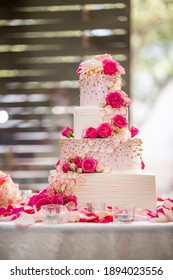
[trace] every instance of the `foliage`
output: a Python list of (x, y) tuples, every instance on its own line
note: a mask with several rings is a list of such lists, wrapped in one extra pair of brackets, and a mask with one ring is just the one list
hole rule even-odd
[[(142, 122), (145, 117), (147, 112), (157, 99), (160, 92), (169, 82), (173, 76), (173, 34), (172, 29), (173, 23), (173, 19), (172, 15), (173, 11), (173, 2), (170, 0), (132, 0), (131, 19), (132, 24), (131, 45), (132, 49), (131, 56), (132, 65), (131, 63), (132, 81), (132, 95), (139, 107), (140, 108), (144, 107), (139, 117), (139, 121), (138, 126)], [(136, 119), (137, 115), (133, 117)]]

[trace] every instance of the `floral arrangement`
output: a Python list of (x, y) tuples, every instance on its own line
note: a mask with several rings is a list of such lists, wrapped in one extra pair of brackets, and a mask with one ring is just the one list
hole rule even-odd
[(103, 164), (97, 160), (91, 157), (84, 156), (74, 156), (70, 155), (70, 156), (65, 162), (61, 164), (59, 159), (55, 165), (56, 169), (51, 171), (48, 178), (49, 186), (45, 189), (38, 193), (33, 195), (29, 200), (27, 205), (33, 208), (35, 207), (38, 211), (40, 210), (42, 205), (53, 204), (57, 204), (64, 205), (69, 209), (67, 210), (72, 210), (76, 209), (77, 205), (77, 198), (73, 194), (75, 186), (79, 183), (83, 181), (83, 180), (80, 176), (81, 173), (86, 173), (101, 172), (106, 171)]
[[(97, 128), (91, 127), (84, 129), (82, 133), (82, 137), (85, 138), (106, 138), (112, 136), (117, 136), (119, 133), (119, 136), (123, 138), (123, 134), (125, 138), (125, 141), (130, 138), (133, 133), (134, 136), (135, 132), (128, 131), (127, 124), (128, 126), (127, 120), (124, 116), (117, 114), (112, 119), (110, 124), (108, 123), (104, 123), (100, 124)], [(122, 138), (122, 142), (124, 142), (123, 140)]]
[(70, 155), (70, 156), (65, 162), (61, 164), (59, 159), (55, 165), (56, 169), (51, 171), (48, 179), (49, 185), (47, 188), (36, 194), (35, 194), (29, 199), (28, 206), (35, 207), (39, 211), (42, 205), (53, 204), (57, 204), (64, 205), (69, 209), (67, 210), (72, 210), (76, 209), (77, 205), (77, 198), (73, 194), (74, 188), (78, 183), (82, 181), (82, 179), (79, 174), (83, 173), (104, 172), (104, 164), (100, 163), (95, 159), (91, 157), (83, 156), (74, 156)]
[(63, 163), (62, 164), (62, 169), (64, 173), (73, 172), (77, 172), (78, 174), (85, 173), (93, 173), (97, 172), (99, 173), (103, 172), (105, 168), (103, 164), (97, 160), (92, 157), (88, 157), (87, 155), (82, 155), (84, 156), (71, 156)]
[(7, 205), (15, 203), (20, 196), (20, 194), (18, 184), (14, 183), (9, 174), (3, 173), (5, 172), (0, 171), (0, 206), (7, 206)]
[[(73, 189), (79, 179), (78, 174), (75, 172), (70, 171), (66, 173), (62, 171), (59, 161), (56, 165), (56, 170), (51, 171), (48, 179), (49, 183), (48, 187), (38, 193), (34, 194), (29, 200), (27, 204), (20, 204), (20, 200), (15, 200), (12, 202), (16, 203), (12, 205), (11, 199), (5, 206), (0, 205), (0, 221), (14, 221), (17, 225), (27, 226), (32, 224), (36, 222), (41, 222), (42, 219), (39, 213), (42, 205), (52, 204), (56, 204), (65, 205), (69, 211), (69, 222), (85, 222), (106, 223), (113, 222), (113, 218), (111, 209), (111, 205), (106, 207), (105, 211), (98, 211), (94, 213), (89, 211), (85, 207), (81, 209), (77, 209), (77, 198), (73, 194)], [(134, 215), (134, 221), (164, 222), (173, 222), (173, 192), (169, 197), (164, 198), (158, 197), (159, 206), (153, 210), (148, 210), (136, 209)], [(0, 186), (2, 187), (6, 183), (12, 182), (14, 188), (13, 182), (9, 175), (0, 171)], [(80, 157), (72, 157), (78, 167), (81, 165), (81, 161)], [(14, 187), (18, 189), (18, 185)], [(93, 171), (95, 168), (93, 166)]]
[(62, 169), (61, 165), (59, 164), (55, 170), (50, 171), (50, 173), (48, 177), (49, 187), (48, 186), (49, 192), (53, 190), (54, 192), (54, 189), (56, 193), (60, 193), (64, 199), (73, 195), (73, 189), (80, 180), (79, 179), (77, 175), (72, 172), (65, 173)]
[(106, 137), (113, 136), (118, 136), (122, 137), (122, 142), (124, 142), (130, 138), (132, 134), (132, 132), (128, 130), (127, 125), (128, 127), (128, 122), (126, 117), (127, 115), (127, 111), (126, 107), (131, 103), (131, 100), (125, 92), (121, 90), (113, 92), (112, 92), (107, 95), (105, 99), (100, 99), (100, 106), (102, 107), (101, 112), (101, 114), (103, 122), (108, 123), (112, 129), (112, 133)]
[(85, 78), (85, 75), (90, 76), (100, 74), (105, 74), (110, 76), (117, 75), (121, 76), (119, 75), (125, 74), (125, 69), (116, 61), (112, 59), (111, 55), (107, 54), (102, 54), (104, 55), (98, 55), (93, 59), (86, 60), (81, 63), (80, 64), (76, 72), (80, 77), (81, 80)]
[(70, 210), (71, 210), (77, 206), (77, 199), (75, 196), (67, 197), (63, 197), (63, 194), (59, 192), (56, 192), (55, 188), (54, 188), (50, 186), (49, 187), (34, 195), (29, 199), (28, 206), (35, 207), (36, 207), (37, 211), (39, 211), (40, 210), (42, 205), (54, 204), (65, 205)]
[(73, 194), (73, 190), (76, 185), (80, 180), (77, 178), (77, 174), (73, 174), (72, 172), (68, 172), (68, 174), (64, 173), (61, 167), (60, 162), (59, 160), (55, 165), (56, 169), (51, 171), (48, 177), (48, 183), (49, 183), (48, 187), (41, 191), (41, 192), (37, 193), (30, 198), (28, 204), (28, 206), (34, 207), (35, 206), (37, 210), (40, 210), (42, 205), (53, 204), (57, 204), (64, 205), (70, 210), (72, 210), (76, 208), (77, 204), (77, 199)]
[(90, 127), (86, 129), (83, 130), (82, 137), (87, 138), (104, 138), (109, 137), (112, 133), (113, 129), (112, 128), (109, 124), (110, 123), (104, 123), (100, 124), (97, 128)]

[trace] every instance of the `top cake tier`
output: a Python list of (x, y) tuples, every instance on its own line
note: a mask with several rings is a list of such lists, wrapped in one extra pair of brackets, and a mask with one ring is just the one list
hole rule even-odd
[(121, 75), (126, 73), (125, 72), (124, 68), (108, 54), (99, 55), (92, 59), (83, 61), (78, 67), (77, 72), (79, 75), (80, 97), (80, 106), (98, 106), (106, 97), (109, 93), (121, 90), (122, 82)]

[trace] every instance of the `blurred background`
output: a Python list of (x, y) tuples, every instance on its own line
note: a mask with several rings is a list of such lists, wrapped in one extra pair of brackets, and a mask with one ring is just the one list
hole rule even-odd
[(78, 78), (76, 70), (81, 60), (93, 57), (98, 54), (109, 53), (126, 69), (123, 84), (123, 90), (127, 92), (133, 101), (130, 107), (130, 124), (138, 127), (143, 141), (144, 150), (143, 157), (147, 169), (156, 173), (158, 194), (169, 194), (173, 189), (173, 112), (172, 108), (173, 94), (173, 34), (172, 30), (173, 22), (173, 1), (169, 0), (117, 0), (75, 0), (71, 1), (63, 0), (0, 0), (0, 138), (0, 170), (10, 173), (14, 181), (20, 184), (20, 188), (37, 190), (47, 186), (47, 179), (49, 172), (54, 166), (58, 158), (58, 141), (65, 126), (73, 127), (73, 107), (79, 105), (79, 95)]

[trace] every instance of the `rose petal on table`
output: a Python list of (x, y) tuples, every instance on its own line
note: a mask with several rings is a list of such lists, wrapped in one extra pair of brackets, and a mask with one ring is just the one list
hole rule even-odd
[(36, 215), (34, 214), (28, 214), (24, 212), (22, 212), (19, 217), (19, 219), (18, 217), (15, 221), (14, 219), (14, 223), (18, 226), (22, 227), (26, 227), (32, 225), (36, 222)]

